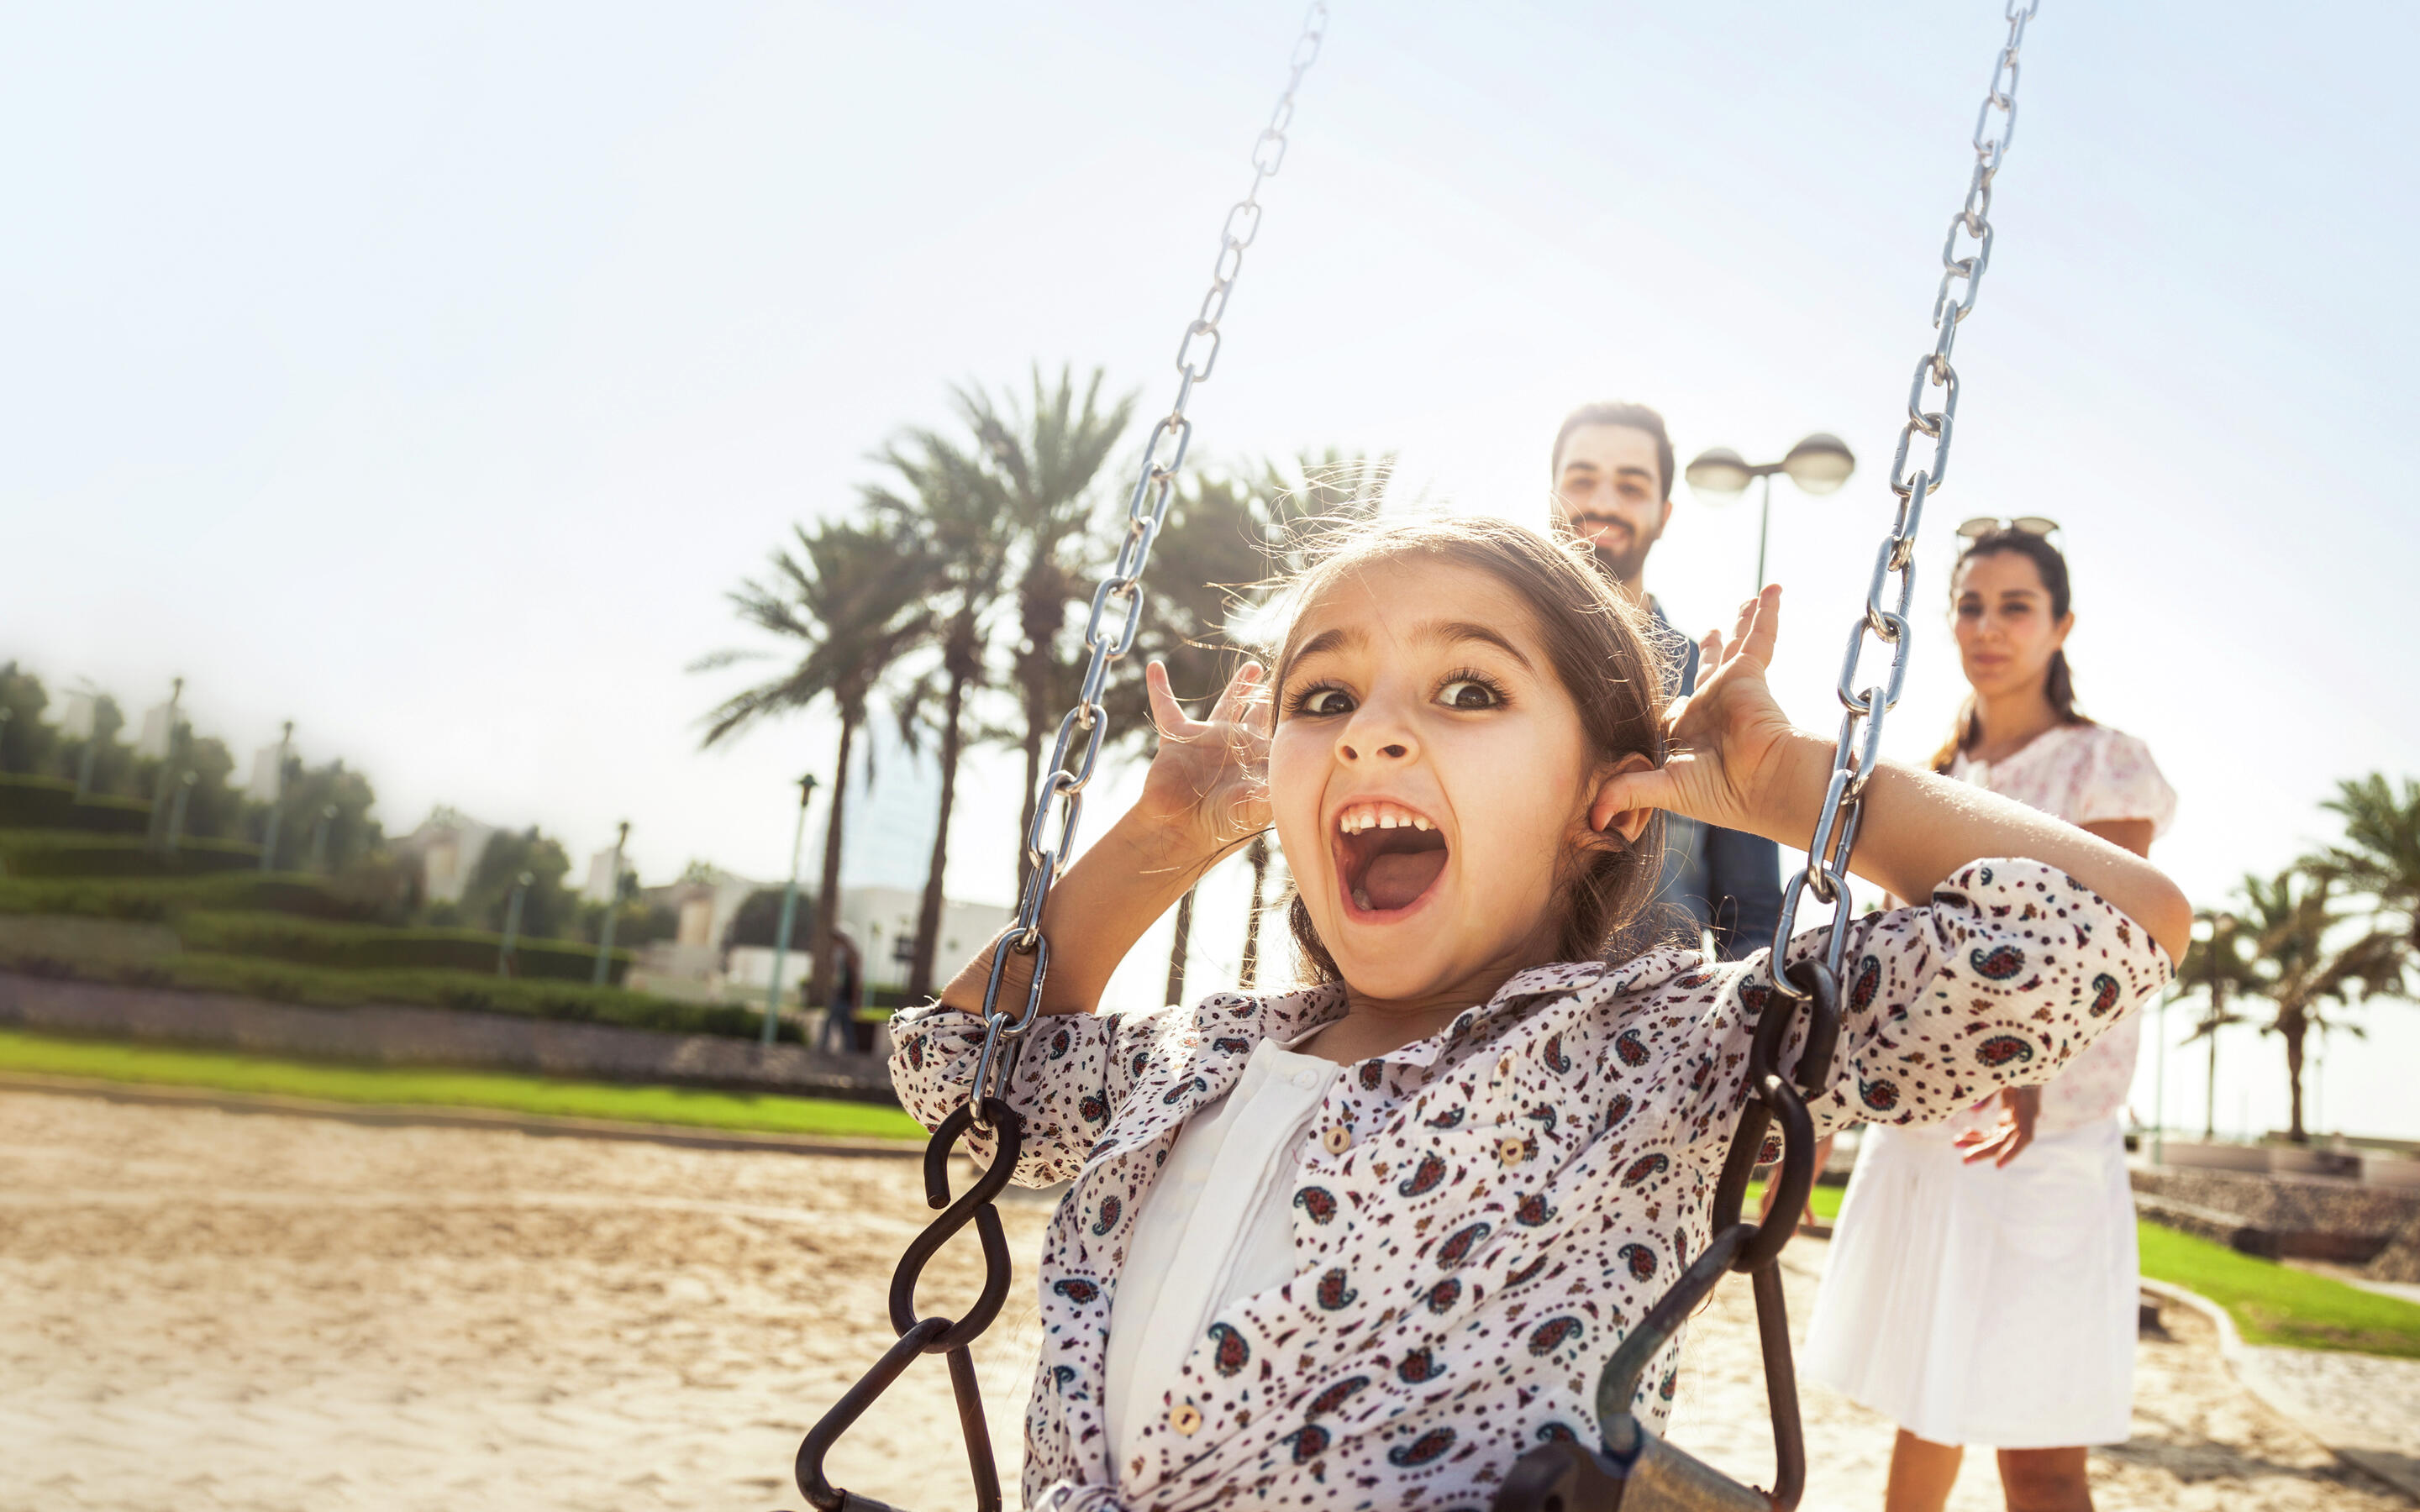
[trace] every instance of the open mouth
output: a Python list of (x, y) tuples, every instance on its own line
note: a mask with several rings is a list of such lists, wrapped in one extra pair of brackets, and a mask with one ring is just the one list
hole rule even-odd
[(1433, 822), (1395, 804), (1382, 803), (1351, 805), (1339, 815), (1335, 852), (1340, 882), (1348, 902), (1357, 913), (1383, 916), (1401, 913), (1414, 906), (1430, 889), (1443, 871), (1450, 850)]

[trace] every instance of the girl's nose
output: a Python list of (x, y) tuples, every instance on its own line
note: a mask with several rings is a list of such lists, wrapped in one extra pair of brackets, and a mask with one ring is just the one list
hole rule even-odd
[(1409, 761), (1417, 751), (1416, 740), (1404, 720), (1374, 701), (1357, 711), (1338, 738), (1338, 755), (1342, 762), (1357, 764), (1367, 759), (1391, 764)]

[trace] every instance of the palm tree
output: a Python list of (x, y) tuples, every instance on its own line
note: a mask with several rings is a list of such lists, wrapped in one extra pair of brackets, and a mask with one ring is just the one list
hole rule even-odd
[[(1012, 664), (1022, 720), (1012, 737), (1024, 755), (1025, 772), (1019, 839), (1031, 832), (1045, 740), (1055, 733), (1078, 689), (1078, 671), (1061, 649), (1069, 606), (1087, 591), (1083, 570), (1100, 555), (1090, 538), (1097, 479), (1130, 422), (1136, 400), (1129, 394), (1103, 406), (1103, 370), (1094, 369), (1079, 397), (1069, 366), (1063, 366), (1053, 388), (1037, 363), (1030, 376), (1031, 395), (1023, 404), (970, 387), (954, 390), (956, 407), (1004, 497), (1015, 555), (1016, 598), (1020, 640)], [(1017, 892), (1021, 897), (1027, 863), (1023, 843), (1017, 847)]]
[(2194, 938), (2176, 972), (2176, 983), (2186, 995), (2203, 995), (2206, 1005), (2184, 1043), (2199, 1039), (2208, 1041), (2208, 1091), (2205, 1112), (2205, 1139), (2214, 1138), (2218, 1030), (2249, 1020), (2229, 1007), (2229, 997), (2257, 990), (2258, 980), (2244, 953), (2246, 940), (2241, 918), (2223, 909), (2197, 910)]
[(2362, 779), (2341, 780), (2337, 796), (2321, 805), (2346, 820), (2344, 842), (2328, 848), (2306, 863), (2314, 870), (2330, 874), (2352, 891), (2369, 897), (2383, 925), (2395, 924), (2405, 964), (2420, 965), (2420, 781), (2405, 778), (2398, 795), (2381, 772)]
[(2266, 880), (2248, 875), (2242, 884), (2243, 919), (2251, 932), (2252, 964), (2259, 995), (2273, 1006), (2273, 1016), (2260, 1032), (2279, 1035), (2286, 1052), (2290, 1089), (2289, 1139), (2304, 1143), (2303, 1081), (2305, 1041), (2310, 1030), (2347, 1027), (2359, 1034), (2359, 1026), (2329, 1019), (2325, 1004), (2350, 1005), (2380, 991), (2393, 992), (2400, 986), (2400, 952), (2395, 939), (2373, 930), (2342, 944), (2339, 927), (2350, 918), (2335, 908), (2331, 876), (2296, 868)]
[[(916, 539), (926, 569), (921, 590), (931, 607), (927, 642), (938, 657), (899, 699), (900, 727), (913, 747), (927, 724), (938, 737), (940, 787), (938, 817), (906, 989), (911, 998), (932, 993), (957, 775), (965, 743), (968, 698), (987, 684), (986, 656), (1012, 541), (1005, 498), (999, 480), (972, 455), (934, 431), (913, 430), (886, 448), (879, 458), (897, 474), (905, 491), (871, 485), (863, 496), (873, 513)], [(928, 707), (938, 696), (939, 712)]]
[[(845, 806), (852, 749), (876, 690), (905, 654), (929, 635), (932, 617), (923, 597), (931, 567), (915, 540), (888, 521), (830, 520), (794, 528), (794, 545), (775, 551), (768, 580), (749, 579), (728, 595), (745, 623), (799, 643), (798, 656), (788, 671), (732, 696), (708, 714), (703, 746), (711, 747), (770, 716), (799, 712), (828, 697), (841, 721), (812, 937), (809, 1002), (822, 1002), (830, 991), (833, 964), (830, 943), (836, 929)], [(721, 652), (702, 659), (691, 671), (709, 670), (760, 656), (761, 653)]]
[[(1382, 504), (1394, 464), (1393, 453), (1374, 457), (1330, 450), (1279, 461), (1264, 460), (1241, 474), (1196, 473), (1181, 484), (1156, 543), (1147, 585), (1149, 614), (1137, 644), (1136, 669), (1156, 658), (1166, 664), (1177, 693), (1215, 694), (1230, 674), (1241, 648), (1229, 630), (1230, 618), (1263, 602), (1272, 569), (1295, 569), (1317, 529), (1373, 517)], [(1272, 852), (1264, 838), (1257, 837), (1246, 847), (1254, 880), (1243, 957), (1243, 984), (1252, 985), (1257, 976), (1259, 929)], [(1168, 1002), (1182, 1002), (1196, 893), (1189, 888), (1178, 903), (1167, 984)], [(1113, 727), (1140, 736), (1152, 728), (1139, 674), (1114, 684)]]

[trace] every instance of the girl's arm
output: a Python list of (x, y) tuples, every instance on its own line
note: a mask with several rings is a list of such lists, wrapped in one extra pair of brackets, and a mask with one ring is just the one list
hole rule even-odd
[[(1765, 675), (1776, 640), (1780, 589), (1769, 587), (1744, 607), (1719, 669), (1674, 712), (1668, 733), (1672, 753), (1662, 767), (1608, 777), (1590, 810), (1591, 823), (1602, 829), (1629, 810), (1662, 808), (1791, 844), (1804, 844), (1811, 835), (1832, 771), (1833, 742), (1792, 727), (1769, 692)], [(1934, 774), (1885, 763), (1869, 779), (1853, 871), (1901, 898), (1927, 899), (1945, 877), (1977, 858), (2016, 856), (2055, 866), (2133, 918), (2174, 959), (2180, 959), (2190, 932), (2191, 907), (2181, 892), (2148, 861), (2093, 835), (1983, 790)]]
[[(1218, 860), (1267, 824), (1266, 798), (1259, 775), (1268, 735), (1268, 706), (1259, 664), (1248, 661), (1235, 672), (1207, 720), (1191, 720), (1173, 697), (1164, 667), (1155, 662), (1145, 671), (1159, 741), (1140, 799), (1055, 881), (1040, 923), (1051, 949), (1041, 1011), (1056, 1014), (1093, 1013), (1114, 969), (1148, 928)], [(944, 1007), (980, 1013), (994, 952), (988, 945), (965, 966), (939, 995)], [(1013, 953), (1001, 981), (1001, 1007), (1022, 1014), (1032, 957)]]

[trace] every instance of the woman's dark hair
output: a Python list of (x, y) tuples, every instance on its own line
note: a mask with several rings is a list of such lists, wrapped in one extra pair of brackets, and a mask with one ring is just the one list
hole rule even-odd
[[(1950, 578), (1951, 601), (1954, 607), (1965, 566), (1981, 556), (2018, 554), (2032, 560), (2050, 599), (2050, 614), (2054, 621), (2065, 618), (2071, 609), (2071, 579), (2065, 557), (2044, 535), (2005, 527), (1975, 538), (1959, 556)], [(2046, 671), (2043, 694), (2063, 725), (2093, 723), (2076, 708), (2071, 671), (2063, 649), (2054, 652)], [(1970, 693), (1962, 706), (1950, 738), (1934, 755), (1931, 764), (1933, 772), (1947, 774), (1959, 754), (1973, 748), (1982, 735), (1976, 698)]]
[[(1347, 526), (1324, 540), (1313, 562), (1285, 586), (1296, 610), (1277, 658), (1273, 686), (1280, 688), (1297, 649), (1301, 609), (1342, 578), (1384, 562), (1422, 558), (1484, 571), (1527, 605), (1558, 679), (1574, 700), (1592, 755), (1607, 764), (1636, 750), (1662, 762), (1661, 731), (1666, 703), (1664, 668), (1643, 610), (1604, 579), (1578, 543), (1556, 541), (1521, 525), (1495, 517), (1437, 517)], [(1556, 960), (1597, 960), (1639, 926), (1660, 878), (1665, 824), (1659, 812), (1636, 842), (1625, 846), (1613, 836), (1595, 837), (1564, 858), (1556, 891), (1564, 908), (1557, 932)], [(1309, 982), (1341, 980), (1334, 959), (1318, 937), (1306, 903), (1291, 889), (1286, 913)]]

